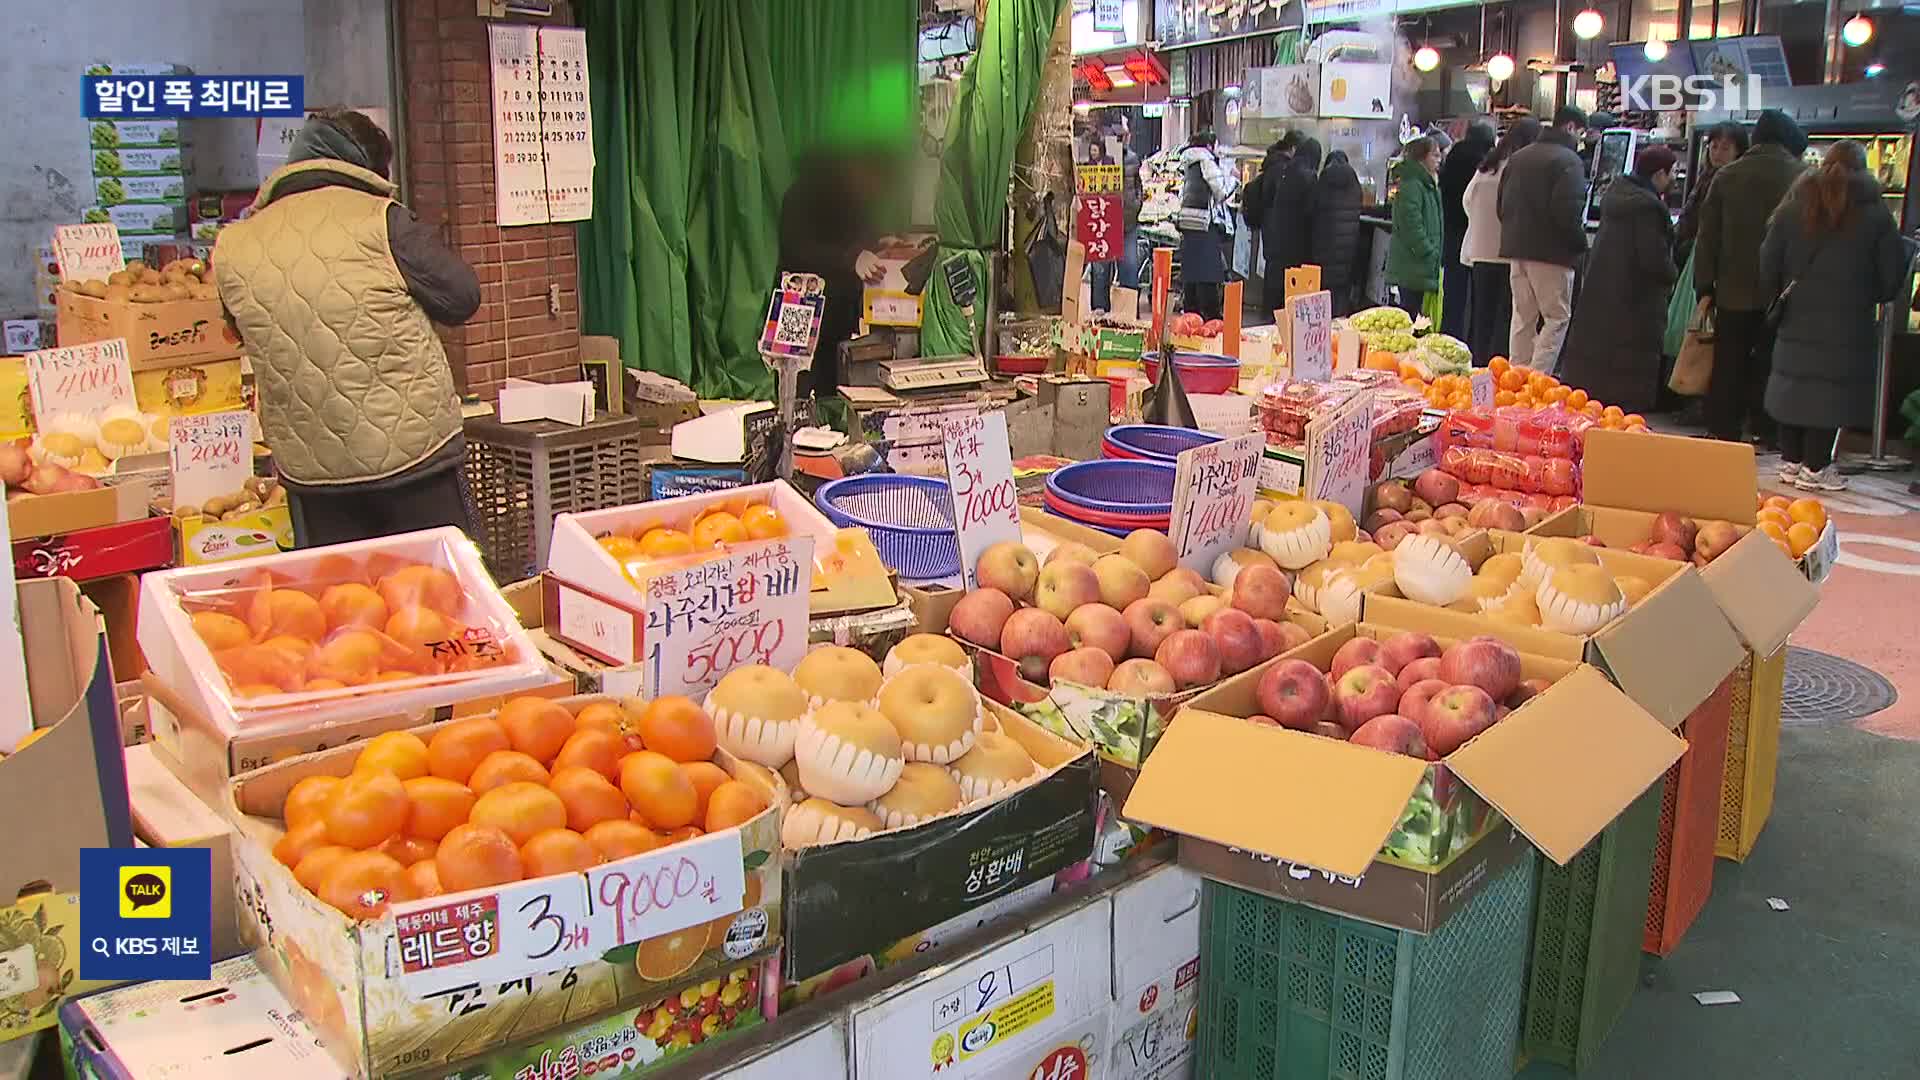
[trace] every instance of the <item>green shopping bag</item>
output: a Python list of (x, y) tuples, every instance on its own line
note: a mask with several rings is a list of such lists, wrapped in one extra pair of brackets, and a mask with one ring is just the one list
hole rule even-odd
[(1422, 307), (1422, 314), (1428, 319), (1433, 332), (1439, 332), (1443, 319), (1443, 296), (1440, 288), (1435, 288), (1425, 294)]
[(1694, 286), (1694, 260), (1691, 252), (1689, 258), (1682, 269), (1671, 296), (1663, 349), (1664, 356), (1677, 357), (1683, 346), (1688, 325), (1693, 316), (1696, 306)]

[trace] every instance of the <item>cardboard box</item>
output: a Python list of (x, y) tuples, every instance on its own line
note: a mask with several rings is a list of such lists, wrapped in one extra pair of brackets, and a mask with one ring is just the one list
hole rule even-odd
[(147, 517), (153, 494), (151, 485), (138, 479), (121, 482), (111, 482), (95, 490), (25, 497), (9, 502), (7, 510), (10, 534), (16, 542), (37, 538), (141, 520)]
[(113, 680), (98, 614), (71, 580), (21, 581), (17, 590), (33, 728), (47, 732), (30, 745), (0, 760), (0, 820), (31, 825), (9, 829), (0, 841), (0, 895), (10, 903), (0, 909), (0, 955), (19, 972), (0, 995), (0, 1042), (52, 1026), (63, 998), (105, 984), (82, 982), (77, 974), (82, 942), (79, 920), (80, 848), (134, 845)]
[[(92, 156), (92, 168), (95, 179), (160, 176), (182, 180), (184, 174), (182, 152), (180, 146), (146, 148), (94, 148)], [(185, 195), (183, 191), (180, 197), (184, 223), (184, 205)]]
[(182, 237), (173, 232), (145, 232), (141, 233), (122, 233), (121, 238), (121, 258), (126, 261), (145, 261), (151, 264), (163, 265), (175, 257), (182, 242)]
[(243, 358), (236, 356), (181, 361), (167, 366), (148, 366), (134, 372), (133, 379), (136, 403), (143, 412), (171, 416), (235, 410), (247, 407), (244, 390), (247, 378)]
[(787, 976), (797, 979), (824, 972), (855, 958), (880, 951), (928, 927), (965, 914), (995, 898), (1047, 879), (1090, 856), (1093, 847), (1095, 761), (1091, 746), (1057, 737), (1006, 709), (989, 704), (1003, 731), (1026, 748), (1046, 773), (1003, 797), (908, 828), (877, 833), (862, 839), (813, 846), (785, 853), (783, 892), (787, 933), (783, 964)]
[(181, 201), (186, 198), (185, 178), (179, 174), (147, 176), (103, 176), (96, 173), (91, 177), (90, 188), (94, 201), (101, 206), (114, 206), (126, 203), (168, 203)]
[(82, 219), (87, 222), (108, 221), (115, 225), (123, 234), (158, 233), (172, 236), (187, 227), (185, 202), (174, 203), (128, 204), (102, 208), (89, 208), (82, 213)]
[(1115, 891), (1111, 896), (1114, 914), (1112, 930), (1113, 987), (1106, 1075), (1111, 1080), (1186, 1080), (1194, 1075), (1201, 945), (1199, 875), (1182, 867), (1167, 865), (1151, 871)]
[[(1553, 685), (1437, 764), (1292, 730), (1255, 725), (1240, 718), (1256, 712), (1255, 688), (1268, 663), (1227, 681), (1183, 711), (1143, 769), (1124, 809), (1127, 818), (1196, 840), (1285, 863), (1277, 869), (1248, 858), (1235, 868), (1221, 857), (1207, 862), (1207, 870), (1234, 884), (1421, 932), (1431, 932), (1498, 868), (1501, 817), (1562, 866), (1685, 753), (1685, 743), (1574, 654), (1555, 657), (1530, 652), (1517, 642), (1526, 676), (1555, 679)], [(1327, 671), (1339, 647), (1357, 635), (1381, 639), (1406, 629), (1428, 632), (1445, 645), (1483, 631), (1478, 619), (1402, 601), (1390, 610), (1398, 623), (1371, 621), (1341, 627), (1285, 654)], [(1499, 814), (1475, 815), (1473, 801), (1452, 797), (1456, 780)], [(1438, 829), (1419, 823), (1439, 808), (1467, 814)], [(1420, 879), (1375, 872), (1384, 862), (1421, 873)], [(1465, 619), (1470, 632), (1428, 615)], [(1275, 891), (1275, 885), (1298, 881), (1307, 885)], [(1485, 860), (1483, 872), (1461, 859)]]
[[(749, 904), (724, 896), (701, 910), (724, 909), (721, 915), (635, 943), (619, 944), (614, 921), (623, 904), (604, 897), (622, 873), (641, 878), (687, 862), (671, 846), (589, 871), (434, 898), (424, 903), (437, 908), (491, 900), (504, 921), (515, 909), (518, 893), (552, 897), (547, 912), (586, 913), (587, 944), (572, 947), (576, 958), (566, 964), (526, 958), (504, 963), (516, 941), (531, 948), (545, 944), (496, 922), (499, 951), (423, 969), (441, 988), (406, 983), (395, 915), (357, 924), (309, 893), (271, 853), (284, 831), (279, 813), (291, 786), (310, 775), (348, 776), (359, 751), (351, 745), (297, 758), (237, 777), (229, 784), (223, 809), (236, 823), (235, 849), (242, 943), (328, 1042), (348, 1071), (370, 1078), (422, 1071), (442, 1076), (455, 1061), (593, 1018), (611, 1009), (656, 1002), (773, 953), (781, 937), (778, 804), (784, 793), (771, 774), (717, 751), (714, 762), (763, 793), (770, 807), (738, 829), (701, 836), (689, 844), (737, 846)], [(674, 974), (652, 980), (638, 973), (642, 961), (666, 966), (685, 961)], [(490, 1005), (517, 1018), (512, 1023), (465, 1019)], [(458, 963), (502, 963), (465, 981)], [(429, 740), (440, 724), (411, 729)], [(568, 699), (575, 708), (592, 699)]]
[(156, 303), (115, 302), (86, 296), (69, 289), (59, 293), (58, 332), (62, 345), (74, 345), (116, 338), (125, 339), (131, 366), (137, 371), (145, 367), (170, 366), (186, 358), (232, 358), (241, 351), (238, 335), (227, 322), (220, 300), (179, 300)]
[(169, 519), (148, 517), (15, 542), (13, 546), (16, 579), (61, 576), (84, 580), (159, 569), (173, 562), (173, 534)]
[(152, 848), (201, 847), (209, 849), (212, 880), (211, 956), (222, 959), (240, 954), (233, 890), (232, 828), (229, 823), (198, 797), (175, 774), (175, 764), (163, 760), (163, 752), (151, 743), (126, 748), (128, 786), (135, 837)]
[(770, 1046), (763, 1047), (736, 1059), (718, 1063), (724, 1070), (708, 1074), (738, 1080), (849, 1080), (847, 1017), (833, 1016), (822, 1020), (814, 1026), (805, 1028)]
[(100, 993), (66, 1003), (60, 1012), (62, 1055), (80, 1080), (133, 1080), (137, 1078), (193, 1076), (198, 1080), (253, 1080), (266, 1075), (278, 1080), (348, 1080), (322, 1040), (249, 956), (214, 963), (209, 980), (201, 982), (150, 981)]
[(126, 147), (176, 147), (186, 143), (189, 129), (185, 129), (177, 119), (151, 120), (111, 120), (98, 119), (89, 121), (89, 145), (95, 149), (112, 149)]
[(199, 515), (173, 519), (179, 546), (179, 565), (191, 566), (244, 559), (294, 550), (295, 540), (289, 505), (282, 503), (234, 518), (214, 519)]

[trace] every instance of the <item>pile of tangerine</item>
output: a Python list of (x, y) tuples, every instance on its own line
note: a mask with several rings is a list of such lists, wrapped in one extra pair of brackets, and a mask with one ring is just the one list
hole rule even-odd
[(394, 903), (580, 870), (748, 822), (769, 804), (753, 786), (734, 779), (709, 760), (717, 749), (712, 719), (689, 698), (668, 695), (632, 712), (610, 701), (593, 701), (573, 712), (550, 698), (522, 697), (507, 701), (497, 715), (452, 721), (424, 740), (410, 732), (387, 732), (367, 741), (348, 776), (310, 776), (294, 784), (282, 805), (286, 831), (273, 853), (317, 897), (354, 919), (375, 919)]
[(687, 555), (732, 543), (779, 538), (788, 535), (788, 525), (780, 513), (767, 503), (736, 500), (708, 507), (698, 513), (685, 530), (665, 525), (655, 525), (635, 535), (616, 533), (598, 539), (598, 543), (624, 568), (630, 564)]
[[(1494, 405), (1499, 406), (1544, 407), (1555, 406), (1591, 418), (1597, 426), (1607, 429), (1640, 432), (1648, 430), (1644, 416), (1593, 400), (1585, 390), (1566, 386), (1553, 376), (1511, 364), (1507, 358), (1496, 356), (1486, 366), (1495, 381)], [(1423, 395), (1431, 408), (1467, 410), (1472, 407), (1471, 380), (1467, 375), (1440, 375), (1429, 381), (1423, 378), (1419, 369), (1408, 362), (1398, 361), (1398, 371), (1404, 386)], [(1384, 362), (1369, 357), (1368, 367), (1384, 367)]]
[(1808, 497), (1790, 498), (1786, 496), (1761, 494), (1759, 498), (1759, 508), (1756, 514), (1756, 528), (1771, 539), (1789, 558), (1798, 559), (1814, 546), (1827, 523), (1827, 511), (1818, 499)]

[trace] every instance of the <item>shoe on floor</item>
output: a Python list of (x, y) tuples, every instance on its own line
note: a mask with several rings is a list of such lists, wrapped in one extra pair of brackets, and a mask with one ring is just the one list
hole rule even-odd
[(1801, 476), (1807, 472), (1802, 465), (1796, 462), (1783, 462), (1778, 466), (1777, 477), (1781, 483), (1790, 484), (1796, 484)]
[(1797, 488), (1810, 491), (1835, 492), (1847, 490), (1849, 486), (1849, 480), (1834, 466), (1830, 464), (1827, 468), (1817, 471), (1802, 469), (1802, 475), (1795, 479), (1794, 484)]

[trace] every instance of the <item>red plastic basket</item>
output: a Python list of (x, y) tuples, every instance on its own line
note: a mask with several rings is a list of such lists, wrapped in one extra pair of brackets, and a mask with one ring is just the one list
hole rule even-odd
[(1044, 373), (1052, 358), (1048, 355), (1028, 356), (996, 355), (993, 362), (996, 371), (1001, 374), (1035, 374)]
[(1732, 674), (1681, 723), (1680, 732), (1688, 742), (1688, 750), (1668, 773), (1656, 844), (1642, 950), (1664, 957), (1675, 949), (1710, 898), (1718, 834), (1720, 801), (1727, 749), (1733, 682)]

